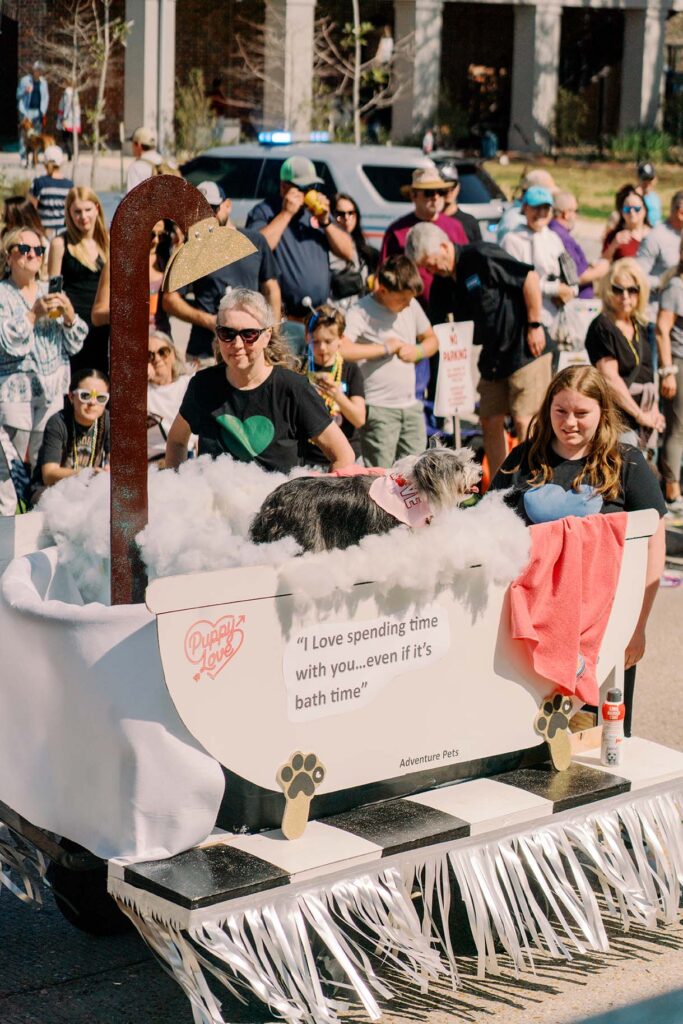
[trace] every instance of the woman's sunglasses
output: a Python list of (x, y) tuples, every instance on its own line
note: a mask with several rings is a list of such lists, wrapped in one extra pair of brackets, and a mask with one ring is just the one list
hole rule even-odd
[(337, 210), (335, 213), (335, 217), (338, 219), (345, 219), (354, 217), (358, 216), (354, 210), (345, 211), (347, 210)]
[(77, 389), (73, 393), (81, 403), (88, 403), (92, 401), (96, 402), (99, 406), (104, 406), (108, 403), (110, 396), (108, 393), (103, 393), (81, 389)]
[(33, 253), (38, 257), (42, 258), (46, 250), (46, 247), (41, 245), (35, 246), (23, 243), (17, 244), (12, 246), (12, 249), (16, 249), (23, 257)]
[(170, 355), (172, 350), (169, 346), (161, 346), (158, 350), (154, 351), (148, 351), (148, 361), (151, 365), (157, 357), (162, 359), (166, 359)]
[(244, 328), (240, 329), (224, 326), (216, 326), (216, 334), (219, 339), (226, 343), (233, 343), (239, 336), (246, 345), (254, 344), (262, 334), (272, 329), (270, 327), (258, 328)]
[(643, 208), (642, 205), (624, 205), (622, 208), (622, 213), (626, 214), (629, 213), (636, 213), (641, 212)]
[(612, 293), (617, 296), (621, 296), (625, 294), (632, 296), (637, 296), (640, 292), (639, 286), (620, 286), (616, 284), (612, 284), (611, 289)]

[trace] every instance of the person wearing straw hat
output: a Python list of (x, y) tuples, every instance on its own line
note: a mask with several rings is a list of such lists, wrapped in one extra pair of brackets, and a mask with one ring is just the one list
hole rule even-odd
[[(442, 179), (435, 165), (431, 163), (413, 170), (411, 183), (401, 188), (402, 194), (413, 202), (413, 211), (396, 220), (387, 228), (382, 245), (380, 264), (391, 256), (404, 254), (406, 241), (409, 231), (418, 223), (435, 223), (455, 245), (466, 245), (469, 240), (461, 223), (443, 213), (445, 198), (451, 190), (451, 183)], [(416, 396), (422, 399), (430, 380), (430, 362), (425, 360), (416, 366)], [(416, 299), (427, 313), (433, 275), (423, 267), (419, 267), (419, 272), (423, 286), (422, 294)]]
[[(468, 239), (462, 224), (443, 213), (445, 196), (451, 191), (451, 183), (442, 179), (436, 166), (432, 164), (413, 170), (411, 184), (401, 188), (401, 193), (413, 202), (413, 211), (396, 220), (387, 228), (382, 245), (380, 262), (384, 262), (389, 256), (404, 254), (408, 232), (417, 224), (423, 222), (434, 223), (443, 230), (452, 242), (457, 245), (467, 244)], [(423, 282), (423, 292), (419, 300), (425, 311), (428, 306), (430, 289), (433, 276), (422, 267), (419, 272)]]

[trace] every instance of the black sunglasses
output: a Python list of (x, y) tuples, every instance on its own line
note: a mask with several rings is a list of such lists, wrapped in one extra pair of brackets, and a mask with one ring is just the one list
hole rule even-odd
[(244, 328), (240, 329), (224, 326), (216, 326), (216, 334), (219, 339), (226, 343), (233, 343), (239, 336), (246, 345), (254, 344), (264, 332), (271, 330), (271, 327), (257, 328)]
[(37, 256), (42, 258), (46, 250), (46, 247), (41, 245), (35, 246), (23, 243), (18, 243), (12, 246), (13, 249), (17, 249), (20, 254), (24, 256), (29, 255), (32, 251)]
[(612, 283), (611, 290), (614, 295), (620, 296), (626, 293), (631, 296), (637, 296), (640, 292), (639, 286), (620, 286)]
[(344, 219), (357, 216), (356, 212), (353, 210), (338, 210), (334, 212), (337, 219), (344, 218)]
[(164, 359), (168, 357), (171, 352), (171, 348), (168, 346), (161, 346), (158, 350), (154, 351), (148, 351), (148, 362), (152, 364), (157, 357)]

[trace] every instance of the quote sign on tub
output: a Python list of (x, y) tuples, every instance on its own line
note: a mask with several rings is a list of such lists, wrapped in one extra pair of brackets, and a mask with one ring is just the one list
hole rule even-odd
[(354, 711), (376, 697), (380, 690), (396, 676), (432, 665), (446, 654), (450, 646), (450, 628), (447, 610), (438, 604), (430, 604), (410, 613), (386, 615), (376, 619), (316, 624), (292, 636), (285, 646), (283, 658), (283, 673), (288, 697), (288, 716), (291, 721), (299, 721)]
[(435, 395), (434, 416), (450, 417), (474, 412), (475, 399), (471, 368), (474, 325), (471, 321), (435, 325), (434, 329), (439, 343), (439, 365)]

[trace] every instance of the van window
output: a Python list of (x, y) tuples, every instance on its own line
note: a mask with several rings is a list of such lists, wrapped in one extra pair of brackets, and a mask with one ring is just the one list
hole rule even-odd
[(475, 165), (458, 165), (458, 171), (461, 188), (458, 198), (458, 203), (471, 204), (480, 203), (485, 204), (490, 202), (492, 198), (504, 198), (497, 187), (493, 187), (493, 181)]
[[(278, 158), (270, 158), (265, 161), (261, 177), (258, 184), (258, 198), (268, 198), (279, 194), (280, 170), (285, 157)], [(338, 190), (327, 163), (320, 161), (314, 161), (317, 175), (323, 179), (320, 189), (331, 198)]]
[(368, 179), (381, 198), (388, 202), (403, 203), (409, 201), (407, 197), (401, 193), (402, 186), (410, 186), (412, 179), (413, 167), (403, 167), (384, 165), (364, 165), (362, 169)]
[(182, 169), (184, 177), (194, 185), (206, 180), (216, 181), (223, 189), (229, 199), (253, 199), (257, 197), (256, 186), (263, 161), (261, 157), (223, 157), (201, 156), (187, 163)]

